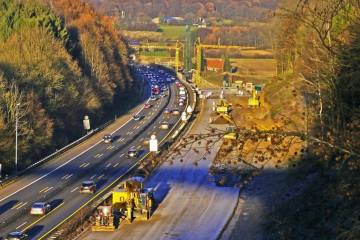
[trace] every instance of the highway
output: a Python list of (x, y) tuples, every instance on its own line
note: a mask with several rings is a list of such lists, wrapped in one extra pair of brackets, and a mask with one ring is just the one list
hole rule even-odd
[[(169, 130), (162, 130), (158, 127), (165, 118), (172, 126), (176, 123), (181, 115), (163, 114), (161, 113), (166, 106), (172, 109), (177, 108), (183, 111), (183, 109), (176, 106), (176, 87), (173, 83), (169, 85), (168, 95), (155, 101), (148, 100), (153, 106), (149, 109), (141, 109), (139, 114), (143, 119), (136, 121), (132, 119), (111, 134), (114, 138), (113, 142), (109, 144), (100, 141), (76, 156), (64, 162), (54, 161), (54, 164), (49, 163), (41, 166), (36, 169), (36, 175), (32, 181), (13, 192), (0, 195), (0, 232), (2, 236), (12, 231), (24, 231), (29, 235), (31, 239), (38, 239), (92, 198), (92, 194), (79, 194), (79, 188), (83, 180), (95, 180), (97, 187), (97, 191), (99, 191), (107, 186), (124, 173), (132, 166), (143, 156), (148, 152), (147, 147), (142, 143), (154, 133), (158, 139), (163, 139)], [(52, 210), (44, 216), (34, 216), (29, 214), (32, 203), (45, 200), (51, 204)], [(131, 146), (135, 146), (140, 152), (139, 158), (127, 158), (127, 151)], [(155, 68), (146, 71), (158, 71)], [(145, 81), (148, 78), (144, 76)], [(110, 133), (105, 130), (104, 133)]]

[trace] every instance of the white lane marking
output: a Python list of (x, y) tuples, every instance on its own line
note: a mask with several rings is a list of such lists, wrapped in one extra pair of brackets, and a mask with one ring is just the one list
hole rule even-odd
[(11, 208), (11, 209), (15, 209), (22, 204), (24, 203), (22, 202), (18, 202), (18, 203)]
[(26, 224), (27, 224), (27, 221), (23, 223), (22, 224), (15, 228), (17, 230)]
[(84, 163), (86, 164), (82, 167), (85, 168), (91, 164), (89, 163)]
[(109, 167), (113, 164), (110, 163), (109, 162), (106, 166), (107, 169)]
[(116, 147), (112, 145), (108, 147), (107, 146), (107, 150), (110, 150)]
[(115, 163), (117, 164), (113, 165), (113, 168), (116, 168), (119, 164), (120, 163)]
[(28, 202), (24, 202), (26, 203), (23, 203), (17, 206), (16, 209), (18, 210), (25, 206), (25, 204), (26, 206)]
[(74, 188), (74, 189), (70, 191), (72, 193), (78, 189), (78, 187)]
[(99, 180), (104, 177), (104, 174), (100, 175), (97, 179), (99, 179)]
[(49, 187), (47, 187), (43, 188), (43, 189), (38, 192), (40, 193), (45, 192)]
[(65, 175), (60, 179), (66, 179), (66, 177), (70, 174), (67, 174)]
[(96, 176), (96, 174), (94, 174), (91, 178), (90, 176), (90, 180), (93, 180)]
[[(16, 194), (21, 191), (39, 181), (43, 179), (59, 169), (65, 166), (77, 158), (90, 150), (99, 144), (103, 142), (103, 140), (100, 140), (92, 146), (85, 150), (80, 153), (54, 169), (35, 180), (26, 185), (21, 188), (2, 198), (0, 201), (1, 202)], [(112, 135), (118, 131), (130, 122), (132, 121), (132, 118), (131, 118), (123, 124), (118, 128), (111, 133), (111, 135)], [(143, 107), (135, 114), (139, 114), (142, 110), (143, 112), (144, 107)], [(147, 99), (146, 103), (149, 103), (150, 99), (151, 98)]]
[(122, 158), (125, 154), (123, 153), (118, 157)]
[(66, 177), (64, 178), (67, 180), (73, 176), (73, 174), (70, 174)]
[(95, 155), (95, 158), (101, 158), (103, 155), (103, 153)]
[(49, 187), (48, 189), (43, 192), (45, 193), (51, 190), (53, 187)]
[(118, 142), (122, 142), (126, 139), (124, 138), (120, 138), (120, 139), (116, 141)]

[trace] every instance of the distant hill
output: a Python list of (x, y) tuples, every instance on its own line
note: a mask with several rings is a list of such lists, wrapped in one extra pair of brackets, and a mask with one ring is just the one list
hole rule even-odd
[(97, 8), (110, 15), (119, 15), (123, 14), (123, 17), (135, 20), (144, 20), (161, 16), (179, 16), (189, 20), (193, 20), (200, 17), (205, 18), (222, 18), (232, 20), (236, 23), (239, 23), (245, 21), (258, 21), (266, 18), (269, 10), (276, 8), (279, 0), (216, 0), (212, 1), (204, 0), (141, 0), (83, 0), (93, 4)]

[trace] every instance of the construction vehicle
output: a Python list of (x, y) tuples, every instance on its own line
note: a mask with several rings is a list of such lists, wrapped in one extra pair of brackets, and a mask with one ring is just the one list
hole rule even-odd
[(229, 114), (232, 110), (232, 104), (225, 102), (227, 101), (221, 100), (219, 104), (216, 105), (216, 107), (215, 111), (219, 114)]
[(260, 105), (259, 97), (257, 96), (257, 92), (254, 88), (252, 91), (252, 98), (251, 96), (248, 100), (248, 106), (251, 107), (259, 107)]
[(144, 177), (136, 176), (128, 179), (122, 182), (112, 193), (112, 206), (102, 206), (98, 207), (98, 213), (96, 217), (95, 225), (92, 227), (92, 231), (114, 231), (121, 222), (122, 221), (126, 221), (130, 223), (135, 219), (142, 220), (148, 220), (151, 216), (154, 205), (154, 190), (150, 188), (143, 188)]
[(230, 126), (226, 128), (226, 132), (223, 138), (226, 140), (234, 141), (238, 139), (238, 132), (236, 127), (234, 126)]
[[(210, 123), (216, 123), (220, 124), (225, 123), (233, 123), (233, 121), (230, 115), (230, 114), (232, 110), (232, 105), (231, 103), (227, 103), (225, 100), (221, 100), (217, 105), (214, 102), (213, 109), (214, 113), (213, 116), (210, 117)], [(225, 120), (225, 122), (221, 121), (219, 120)]]

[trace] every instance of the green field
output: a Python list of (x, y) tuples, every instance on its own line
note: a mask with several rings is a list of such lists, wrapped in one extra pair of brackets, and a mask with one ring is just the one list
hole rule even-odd
[(142, 56), (159, 57), (170, 57), (170, 53), (166, 50), (157, 50), (153, 51), (141, 51), (140, 55)]
[(174, 40), (182, 40), (185, 38), (186, 26), (165, 25), (160, 25), (159, 27), (164, 38)]

